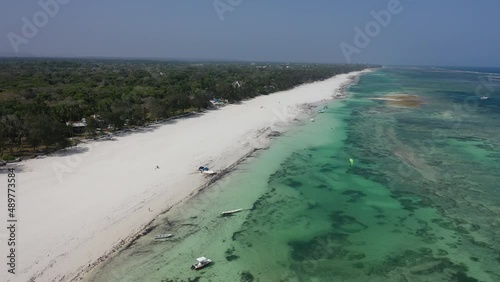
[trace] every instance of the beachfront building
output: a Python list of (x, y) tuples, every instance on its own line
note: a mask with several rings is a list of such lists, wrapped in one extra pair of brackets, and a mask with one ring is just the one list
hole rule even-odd
[(82, 118), (82, 120), (77, 122), (67, 122), (66, 125), (70, 127), (71, 127), (72, 133), (75, 134), (83, 134), (85, 131), (87, 124), (87, 122), (85, 118)]

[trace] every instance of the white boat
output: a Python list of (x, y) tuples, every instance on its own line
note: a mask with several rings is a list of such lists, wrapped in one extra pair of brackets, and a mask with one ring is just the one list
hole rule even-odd
[(231, 215), (235, 213), (241, 212), (244, 209), (234, 209), (236, 210), (225, 211), (221, 213), (223, 217), (224, 216), (228, 216)]
[(216, 174), (216, 172), (212, 170), (211, 170), (207, 167), (201, 166), (198, 168), (198, 172), (199, 171), (204, 174), (210, 174), (208, 175), (215, 174)]
[(211, 263), (212, 263), (212, 260), (205, 257), (200, 257), (196, 259), (197, 261), (197, 263), (193, 264), (190, 269), (197, 270), (201, 269), (205, 267)]
[(481, 100), (485, 100), (490, 98), (486, 96), (485, 96), (480, 97)]
[(161, 235), (157, 235), (153, 238), (157, 240), (165, 239), (169, 238), (173, 236), (173, 234), (159, 234)]

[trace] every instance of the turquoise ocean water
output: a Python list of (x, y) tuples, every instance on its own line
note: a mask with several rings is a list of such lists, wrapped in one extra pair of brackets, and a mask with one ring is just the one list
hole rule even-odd
[[(159, 225), (93, 272), (89, 279), (95, 281), (386, 281), (500, 281), (500, 113), (500, 71), (493, 69), (385, 68), (365, 75), (351, 88), (347, 99), (330, 103), (324, 113), (318, 114), (314, 123), (306, 122), (274, 140), (270, 149), (258, 153), (244, 162), (231, 174), (184, 204), (173, 209), (161, 218)], [(201, 255), (215, 260), (211, 266), (199, 271), (189, 270), (190, 266)], [(154, 235), (173, 232), (174, 238), (163, 242), (153, 240)], [(238, 208), (247, 209), (230, 217), (220, 217), (220, 212)], [(349, 157), (354, 159), (354, 167), (349, 166)]]

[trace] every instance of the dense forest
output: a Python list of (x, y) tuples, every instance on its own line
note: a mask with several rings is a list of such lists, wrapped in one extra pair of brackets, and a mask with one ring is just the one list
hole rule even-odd
[(264, 63), (207, 63), (135, 60), (59, 59), (5, 59), (0, 59), (0, 157), (6, 160), (11, 160), (18, 156), (29, 155), (39, 151), (48, 151), (66, 147), (72, 144), (71, 140), (76, 136), (90, 136), (129, 127), (140, 126), (152, 121), (160, 120), (212, 107), (214, 98), (221, 103), (232, 103), (257, 96), (288, 89), (301, 84), (328, 78), (335, 75), (377, 66), (359, 65), (290, 64)]

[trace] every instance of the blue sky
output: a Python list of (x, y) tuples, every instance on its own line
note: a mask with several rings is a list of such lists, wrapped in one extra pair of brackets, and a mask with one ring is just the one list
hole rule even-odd
[[(469, 0), (400, 0), (401, 13), (392, 14), (388, 26), (380, 28), (362, 49), (354, 43), (355, 27), (365, 30), (366, 25), (374, 20), (371, 11), (388, 10), (388, 3), (395, 0), (183, 0), (170, 1), (160, 0), (40, 0), (44, 2), (58, 1), (70, 3), (59, 4), (59, 11), (39, 28), (32, 38), (27, 38), (22, 34), (23, 16), (33, 24), (33, 16), (38, 14), (43, 24), (43, 10), (37, 1), (24, 1), (4, 0), (0, 5), (0, 55), (7, 56), (16, 54), (11, 42), (14, 33), (19, 55), (132, 57), (220, 59), (234, 60), (344, 63), (349, 62), (340, 47), (341, 42), (358, 49), (348, 57), (352, 63), (377, 63), (387, 65), (451, 65), (474, 66), (500, 66), (500, 17), (500, 0), (473, 1)], [(222, 21), (213, 4), (217, 2), (229, 5), (230, 9), (222, 13)], [(25, 38), (20, 44), (19, 37)]]

